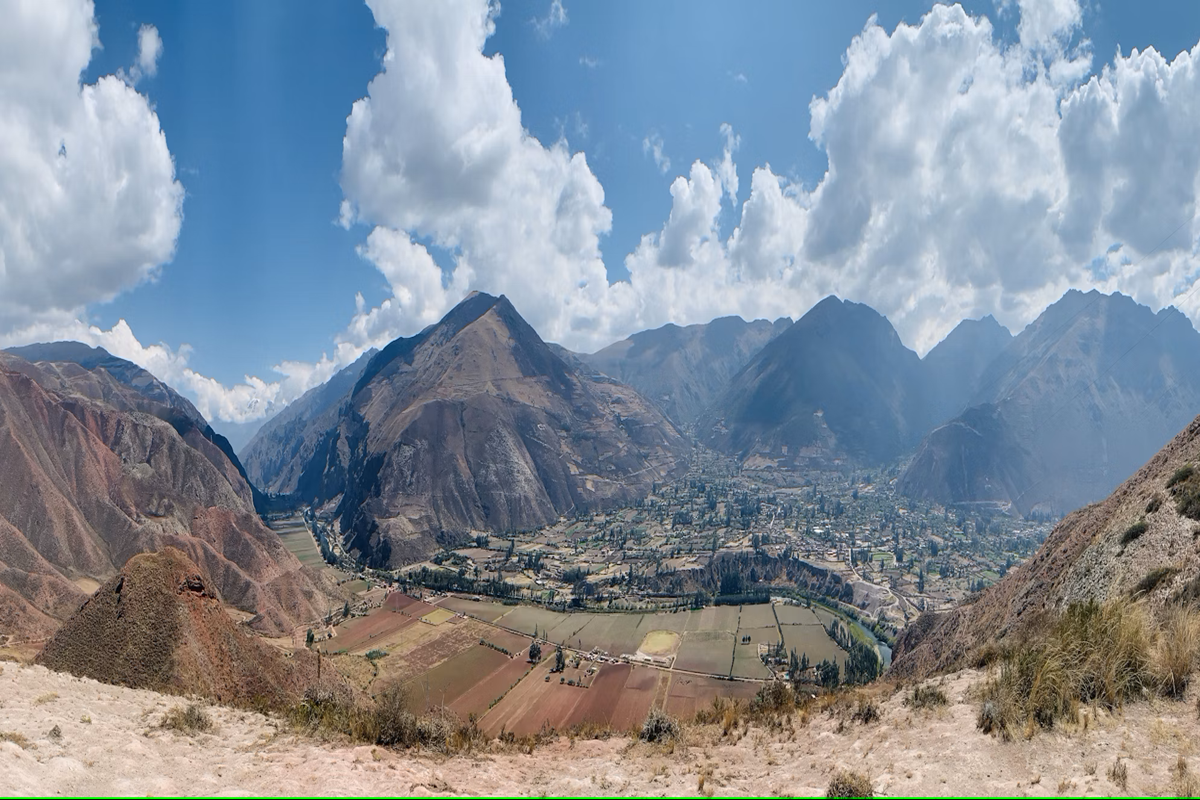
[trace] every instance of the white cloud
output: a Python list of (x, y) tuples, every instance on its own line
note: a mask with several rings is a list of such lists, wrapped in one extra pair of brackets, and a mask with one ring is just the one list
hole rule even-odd
[[(364, 224), (369, 233), (358, 253), (381, 271), (391, 295), (373, 309), (363, 301), (329, 357), (313, 364), (281, 364), (275, 383), (252, 378), (230, 389), (187, 371), (188, 350), (136, 346), (128, 327), (82, 333), (139, 362), (160, 364), (219, 419), (247, 419), (286, 402), (371, 347), (421, 330), (472, 289), (506, 294), (545, 338), (590, 351), (639, 329), (735, 313), (748, 317), (798, 316), (829, 292), (870, 304), (893, 320), (905, 341), (923, 352), (963, 318), (990, 314), (1018, 329), (1069, 288), (1119, 289), (1152, 306), (1175, 302), (1200, 321), (1200, 293), (1191, 292), (1197, 272), (1196, 194), (1200, 185), (1200, 46), (1168, 62), (1154, 50), (1120, 56), (1093, 76), (1076, 2), (1020, 3), (1019, 42), (1003, 46), (988, 20), (954, 7), (936, 6), (916, 24), (885, 31), (872, 18), (847, 49), (838, 85), (811, 101), (810, 140), (828, 157), (828, 172), (810, 188), (791, 182), (764, 165), (753, 168), (748, 197), (739, 198), (738, 138), (728, 125), (713, 133), (718, 159), (696, 162), (672, 183), (669, 217), (625, 258), (630, 279), (609, 285), (599, 250), (612, 222), (602, 188), (581, 152), (571, 152), (564, 139), (545, 145), (525, 130), (500, 56), (483, 56), (496, 8), (483, 0), (372, 0), (371, 9), (389, 37), (383, 68), (349, 114), (343, 148), (341, 225)], [(643, 149), (663, 168), (662, 140), (647, 135)], [(722, 237), (722, 215), (735, 215), (733, 233)]]
[(664, 142), (660, 134), (656, 130), (643, 139), (643, 153), (651, 157), (660, 173), (664, 175), (670, 170), (671, 163), (669, 158), (664, 153)]
[(535, 29), (542, 38), (549, 38), (555, 30), (568, 24), (568, 16), (562, 0), (551, 0), (546, 16), (532, 20)]
[(597, 58), (592, 56), (584, 55), (579, 57), (579, 61), (580, 65), (585, 67), (590, 70), (594, 70), (600, 66), (602, 62)]
[(158, 267), (172, 257), (181, 222), (183, 189), (175, 179), (174, 163), (156, 115), (145, 97), (114, 76), (103, 77), (93, 84), (81, 85), (79, 79), (100, 41), (91, 2), (68, 0), (57, 3), (19, 3), (6, 9), (0, 31), (0, 332), (75, 312), (88, 304), (109, 300), (118, 293), (156, 275)]
[(148, 24), (143, 24), (140, 28), (138, 34), (139, 50), (137, 62), (137, 67), (143, 76), (154, 77), (157, 72), (158, 60), (162, 52), (163, 44), (156, 27)]

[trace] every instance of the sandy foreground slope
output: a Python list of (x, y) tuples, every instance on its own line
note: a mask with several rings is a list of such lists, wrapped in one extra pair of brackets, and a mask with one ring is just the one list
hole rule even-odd
[[(1006, 744), (976, 732), (971, 689), (984, 677), (978, 672), (963, 672), (944, 680), (951, 706), (935, 712), (910, 711), (899, 692), (881, 699), (882, 721), (864, 726), (827, 712), (814, 712), (804, 726), (796, 716), (794, 732), (754, 730), (723, 739), (717, 727), (689, 727), (686, 744), (669, 753), (660, 747), (618, 739), (571, 742), (565, 737), (539, 747), (530, 755), (492, 744), (490, 753), (450, 757), (317, 741), (292, 734), (283, 724), (256, 714), (219, 707), (209, 708), (217, 727), (213, 733), (189, 736), (156, 728), (164, 713), (181, 702), (179, 698), (112, 686), (11, 662), (0, 666), (0, 794), (302, 794), (343, 795), (382, 794), (677, 795), (701, 792), (723, 795), (821, 795), (833, 771), (848, 766), (871, 775), (877, 794), (1104, 795), (1119, 793), (1106, 774), (1119, 754), (1126, 760), (1130, 794), (1175, 793), (1179, 758), (1195, 763), (1188, 772), (1200, 775), (1195, 698), (1181, 702), (1155, 701), (1133, 705), (1115, 716), (1089, 711), (1089, 723), (1038, 734), (1033, 740)], [(7, 733), (24, 737), (24, 746), (4, 739)]]

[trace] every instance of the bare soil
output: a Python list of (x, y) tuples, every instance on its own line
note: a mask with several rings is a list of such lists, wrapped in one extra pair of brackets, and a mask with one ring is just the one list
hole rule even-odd
[(726, 737), (717, 726), (685, 726), (684, 741), (671, 748), (616, 737), (599, 741), (559, 739), (535, 747), (532, 754), (493, 742), (481, 753), (448, 757), (421, 751), (390, 751), (379, 747), (320, 741), (291, 733), (284, 723), (253, 713), (212, 706), (206, 710), (215, 724), (213, 731), (190, 736), (157, 727), (165, 713), (186, 701), (176, 697), (112, 686), (11, 662), (0, 664), (0, 733), (16, 735), (0, 738), (0, 794), (139, 794), (552, 795), (774, 795), (820, 796), (836, 770), (848, 768), (869, 774), (878, 795), (1121, 795), (1107, 774), (1119, 756), (1128, 770), (1128, 794), (1172, 794), (1179, 789), (1178, 765), (1181, 758), (1192, 776), (1200, 771), (1194, 689), (1183, 702), (1159, 700), (1134, 704), (1115, 714), (1086, 709), (1086, 721), (1035, 734), (1032, 739), (1005, 743), (976, 731), (972, 689), (985, 677), (977, 671), (958, 673), (942, 683), (951, 705), (934, 711), (915, 711), (903, 705), (903, 692), (874, 687), (883, 718), (866, 726), (852, 720), (846, 702), (792, 717), (778, 731), (741, 727)]

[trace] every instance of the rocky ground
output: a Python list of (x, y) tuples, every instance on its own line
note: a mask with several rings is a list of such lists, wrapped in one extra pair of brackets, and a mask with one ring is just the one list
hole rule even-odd
[(213, 706), (207, 710), (215, 724), (213, 732), (189, 735), (159, 728), (163, 715), (184, 702), (178, 697), (116, 687), (10, 661), (0, 674), (0, 794), (79, 794), (560, 795), (821, 795), (835, 771), (846, 767), (868, 774), (878, 795), (1108, 795), (1122, 793), (1108, 773), (1120, 756), (1128, 771), (1128, 794), (1176, 794), (1193, 780), (1179, 767), (1193, 761), (1199, 773), (1195, 698), (1177, 702), (1158, 700), (1132, 705), (1115, 715), (1087, 710), (1085, 723), (1038, 734), (1031, 740), (1004, 743), (976, 731), (972, 690), (984, 676), (977, 672), (958, 673), (942, 683), (951, 704), (935, 711), (913, 711), (904, 705), (904, 693), (877, 689), (882, 720), (864, 725), (851, 719), (852, 704), (798, 714), (775, 732), (751, 727), (725, 737), (718, 726), (690, 726), (682, 743), (672, 748), (615, 738), (598, 741), (557, 739), (526, 753), (513, 746), (491, 744), (484, 753), (449, 756), (316, 740), (290, 732), (285, 723), (256, 714)]

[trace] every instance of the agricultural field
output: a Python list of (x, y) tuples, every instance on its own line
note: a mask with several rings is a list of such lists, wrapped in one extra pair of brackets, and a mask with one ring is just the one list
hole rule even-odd
[(715, 697), (748, 701), (754, 697), (761, 684), (750, 682), (721, 680), (716, 678), (690, 675), (674, 674), (668, 692), (666, 704), (666, 711), (678, 719), (687, 720), (693, 719), (697, 711), (711, 707)]
[(675, 669), (718, 675), (728, 675), (732, 669), (735, 634), (733, 630), (707, 630), (703, 631), (689, 631), (685, 633), (674, 663)]
[[(785, 646), (807, 654), (812, 663), (828, 658), (844, 661), (845, 653), (830, 639), (820, 621), (824, 610), (782, 605), (725, 606), (674, 612), (638, 613), (557, 612), (540, 608), (441, 595), (426, 602), (395, 591), (372, 613), (343, 622), (327, 645), (332, 652), (346, 651), (346, 660), (372, 653), (371, 661), (362, 658), (352, 680), (367, 687), (400, 680), (415, 709), (447, 708), (464, 719), (474, 715), (488, 735), (509, 731), (519, 735), (592, 724), (623, 731), (640, 723), (651, 707), (665, 708), (680, 718), (690, 718), (718, 697), (749, 699), (772, 673), (759, 659), (760, 644)], [(664, 660), (654, 664), (622, 663), (585, 657), (596, 650), (613, 657), (638, 654)], [(539, 664), (529, 664), (527, 656), (534, 627), (545, 644)], [(556, 642), (566, 645), (567, 666), (562, 672), (553, 672)]]

